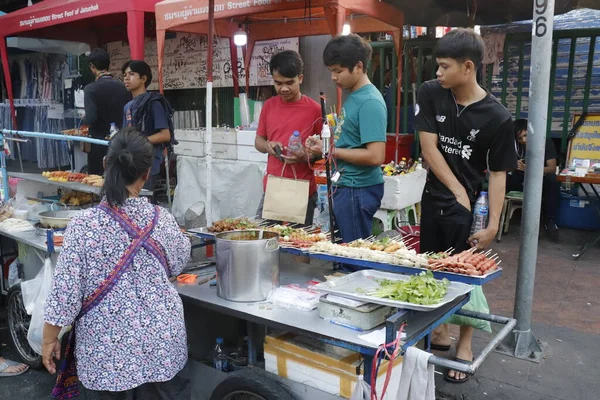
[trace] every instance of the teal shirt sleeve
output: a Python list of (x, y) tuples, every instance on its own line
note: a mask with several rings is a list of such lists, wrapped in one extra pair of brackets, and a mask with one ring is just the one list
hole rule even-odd
[(359, 110), (359, 118), (360, 140), (362, 145), (374, 142), (386, 142), (387, 120), (387, 111), (384, 103), (376, 99), (367, 99), (361, 106)]

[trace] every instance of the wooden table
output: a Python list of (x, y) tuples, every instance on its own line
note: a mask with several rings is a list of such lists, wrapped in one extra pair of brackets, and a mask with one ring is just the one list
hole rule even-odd
[[(574, 176), (561, 174), (557, 176), (557, 181), (568, 183), (573, 183), (582, 189), (588, 199), (594, 204), (600, 213), (600, 194), (597, 190), (594, 185), (600, 185), (600, 174), (588, 174), (585, 176)], [(591, 241), (589, 241), (581, 246), (578, 253), (573, 254), (573, 257), (577, 260), (588, 250), (600, 242), (600, 231), (596, 238)], [(589, 185), (590, 191), (586, 190), (586, 185)], [(597, 201), (594, 202), (594, 196)]]

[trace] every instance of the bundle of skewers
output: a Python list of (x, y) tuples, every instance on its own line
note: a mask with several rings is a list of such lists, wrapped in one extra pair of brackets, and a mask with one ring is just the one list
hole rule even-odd
[(255, 229), (278, 233), (280, 236), (279, 242), (283, 247), (302, 248), (307, 248), (320, 241), (331, 241), (331, 234), (322, 232), (320, 228), (314, 227), (303, 227), (299, 224), (274, 224), (270, 221), (264, 220), (257, 217), (249, 218), (250, 217), (225, 218), (216, 222), (207, 230), (212, 233), (218, 233), (222, 232)]
[(336, 244), (328, 242), (318, 242), (309, 248), (309, 252), (326, 254), (354, 259), (358, 259), (386, 264), (406, 266), (425, 267), (429, 261), (426, 256), (418, 254), (413, 248), (415, 244), (410, 244), (402, 241), (400, 236), (393, 238), (388, 238), (377, 240), (373, 237), (365, 239), (361, 239), (345, 244)]
[(281, 224), (269, 225), (264, 223), (259, 225), (259, 228), (268, 231), (278, 233), (280, 236), (279, 241), (281, 246), (285, 247), (300, 248), (307, 248), (318, 242), (327, 241), (331, 241), (331, 237), (330, 233), (323, 233), (320, 228), (312, 227), (305, 228), (295, 227), (299, 225), (279, 225)]
[(491, 255), (492, 249), (485, 252), (477, 252), (477, 248), (473, 248), (454, 255), (452, 253), (454, 249), (451, 248), (441, 253), (424, 253), (428, 258), (427, 268), (434, 271), (442, 271), (458, 273), (474, 276), (482, 276), (492, 272), (497, 269), (500, 264), (497, 253)]

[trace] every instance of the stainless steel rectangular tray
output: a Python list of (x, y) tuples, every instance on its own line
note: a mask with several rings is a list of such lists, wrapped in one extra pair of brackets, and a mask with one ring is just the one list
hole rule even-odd
[(419, 311), (432, 311), (452, 301), (458, 297), (469, 293), (473, 288), (473, 286), (458, 282), (451, 282), (449, 283), (446, 295), (440, 303), (432, 305), (421, 305), (386, 299), (377, 298), (366, 294), (357, 292), (359, 288), (363, 291), (367, 292), (377, 287), (377, 280), (381, 279), (398, 280), (404, 281), (410, 279), (410, 276), (391, 273), (374, 270), (362, 270), (348, 275), (330, 280), (319, 284), (314, 288), (322, 292), (335, 294), (340, 296), (394, 307)]

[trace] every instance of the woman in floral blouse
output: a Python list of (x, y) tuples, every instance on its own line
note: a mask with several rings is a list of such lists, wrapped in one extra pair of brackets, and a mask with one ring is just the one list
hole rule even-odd
[(61, 345), (57, 337), (62, 326), (73, 326), (53, 394), (58, 400), (77, 396), (77, 377), (86, 389), (99, 392), (101, 399), (141, 398), (146, 399), (190, 399), (189, 382), (178, 375), (187, 362), (187, 347), (182, 302), (169, 277), (179, 275), (190, 257), (190, 242), (180, 230), (173, 216), (165, 209), (153, 205), (139, 195), (148, 177), (153, 158), (153, 148), (151, 142), (131, 127), (117, 134), (112, 140), (107, 154), (104, 190), (105, 197), (99, 206), (83, 211), (70, 222), (65, 234), (63, 248), (57, 263), (51, 292), (46, 302), (43, 350), (43, 361), (49, 371), (54, 374), (57, 369), (53, 358), (59, 359)]

